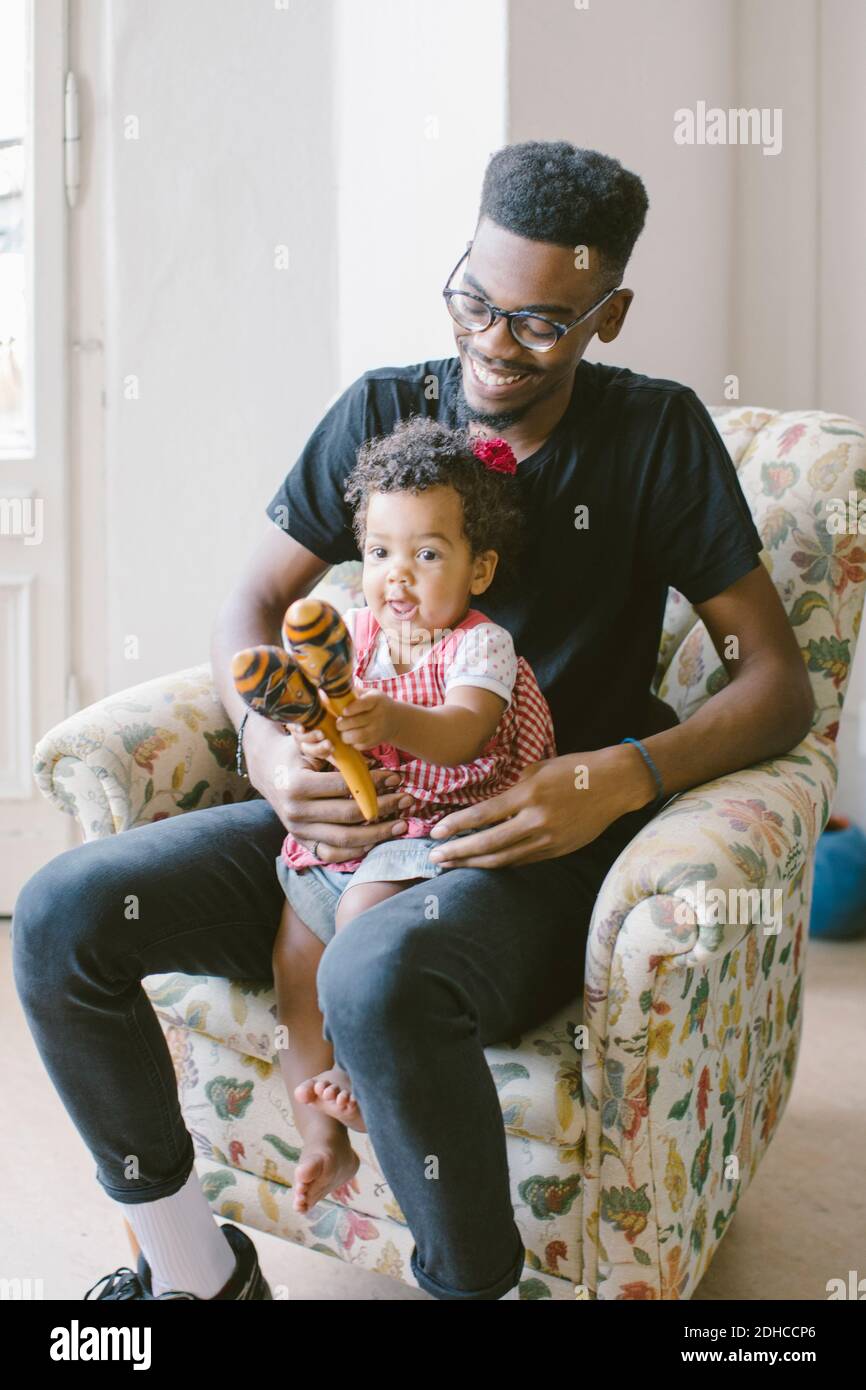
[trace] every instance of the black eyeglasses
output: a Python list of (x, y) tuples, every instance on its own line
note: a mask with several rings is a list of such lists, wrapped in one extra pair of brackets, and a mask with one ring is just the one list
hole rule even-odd
[(443, 294), (450, 313), (459, 325), (474, 332), (484, 332), (498, 316), (508, 320), (510, 332), (520, 345), (537, 352), (544, 352), (553, 348), (566, 333), (586, 319), (621, 287), (616, 285), (581, 315), (568, 324), (559, 323), (529, 310), (507, 311), (491, 304), (480, 295), (450, 288), (451, 281), (470, 251), (473, 243), (470, 241), (448, 278)]

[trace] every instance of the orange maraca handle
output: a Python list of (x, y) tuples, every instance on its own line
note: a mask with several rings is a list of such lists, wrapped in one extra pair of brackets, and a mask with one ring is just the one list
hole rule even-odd
[[(283, 640), (300, 668), (309, 681), (318, 688), (321, 701), (331, 717), (339, 715), (356, 697), (353, 674), (354, 656), (352, 641), (342, 617), (333, 606), (318, 599), (307, 598), (295, 601), (286, 612), (282, 627)], [(333, 736), (329, 735), (334, 748), (334, 761), (338, 763), (338, 747), (361, 757), (356, 750), (349, 750), (340, 737), (332, 718)], [(375, 793), (370, 780), (370, 792), (375, 802)]]
[(333, 714), (325, 708), (323, 719), (318, 726), (331, 744), (333, 762), (342, 775), (356, 803), (367, 821), (373, 821), (378, 815), (378, 805), (376, 791), (370, 775), (369, 768), (361, 752), (345, 743), (338, 732)]

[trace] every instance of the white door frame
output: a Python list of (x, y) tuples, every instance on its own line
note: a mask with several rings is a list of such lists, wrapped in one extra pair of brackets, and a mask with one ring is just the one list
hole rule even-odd
[(69, 580), (69, 500), (67, 458), (67, 284), (66, 261), (67, 215), (64, 181), (64, 91), (67, 45), (65, 0), (30, 0), (30, 145), (26, 155), (25, 208), (31, 253), (27, 267), (31, 310), (27, 375), (32, 386), (29, 439), (22, 445), (0, 451), (0, 497), (32, 499), (34, 507), (41, 502), (41, 541), (28, 544), (24, 535), (0, 534), (0, 805), (0, 915), (10, 914), (21, 884), (47, 860), (74, 843), (72, 822), (49, 805), (36, 788), (32, 772), (33, 741), (66, 716), (72, 610)]

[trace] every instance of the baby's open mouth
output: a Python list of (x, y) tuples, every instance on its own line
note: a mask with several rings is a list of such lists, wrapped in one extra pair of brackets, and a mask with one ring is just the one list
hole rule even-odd
[(405, 618), (411, 617), (417, 610), (417, 603), (406, 600), (388, 600), (387, 605), (396, 615)]

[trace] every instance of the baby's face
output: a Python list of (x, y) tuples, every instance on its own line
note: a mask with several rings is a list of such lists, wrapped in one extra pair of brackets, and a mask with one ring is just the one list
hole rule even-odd
[(457, 626), (469, 608), (471, 595), (483, 592), (489, 585), (496, 562), (484, 557), (473, 559), (462, 526), (462, 499), (454, 488), (441, 486), (417, 494), (408, 492), (376, 493), (369, 497), (363, 558), (363, 590), (368, 605), (393, 646), (426, 645), (439, 639), (443, 631)]

